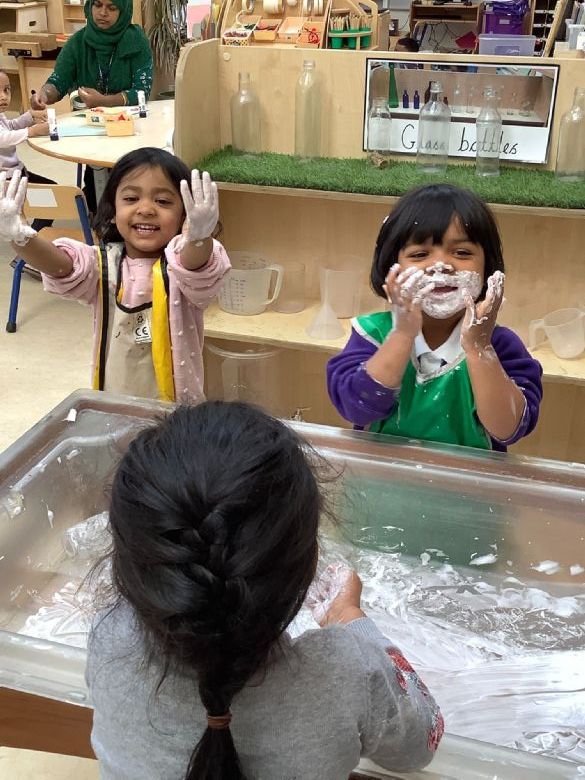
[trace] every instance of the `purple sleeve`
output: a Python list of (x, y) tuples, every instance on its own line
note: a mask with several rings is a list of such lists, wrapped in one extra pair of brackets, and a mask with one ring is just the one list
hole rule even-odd
[(377, 347), (352, 329), (350, 338), (344, 349), (329, 360), (327, 367), (327, 382), (328, 392), (334, 406), (343, 417), (357, 426), (364, 427), (371, 423), (389, 416), (397, 400), (397, 394), (395, 390), (385, 387), (369, 376), (364, 366), (368, 359), (377, 351)]
[(522, 391), (526, 401), (525, 410), (519, 425), (514, 435), (505, 441), (492, 438), (494, 449), (505, 450), (506, 446), (514, 443), (530, 433), (536, 425), (543, 393), (542, 384), (542, 368), (539, 362), (532, 358), (519, 337), (508, 328), (497, 326), (494, 330), (492, 338), (492, 344), (503, 368), (506, 373)]

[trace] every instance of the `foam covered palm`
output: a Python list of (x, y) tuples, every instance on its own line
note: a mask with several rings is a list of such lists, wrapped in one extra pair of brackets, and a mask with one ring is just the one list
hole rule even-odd
[(5, 172), (0, 173), (0, 240), (11, 241), (18, 245), (25, 245), (36, 233), (23, 219), (22, 214), (23, 205), (25, 200), (28, 181), (26, 177), (21, 177), (20, 171), (15, 171), (12, 177), (9, 181)]
[(191, 191), (189, 191), (188, 183), (184, 180), (180, 182), (181, 192), (186, 214), (186, 220), (184, 232), (188, 241), (202, 241), (210, 237), (217, 224), (219, 217), (219, 212), (217, 186), (211, 179), (209, 173), (204, 172), (201, 178), (198, 170), (192, 170)]

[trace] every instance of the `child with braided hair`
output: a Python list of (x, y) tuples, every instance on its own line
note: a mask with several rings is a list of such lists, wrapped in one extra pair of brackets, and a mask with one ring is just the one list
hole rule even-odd
[(130, 445), (113, 480), (110, 509), (114, 603), (96, 619), (89, 641), (87, 679), (94, 707), (92, 745), (101, 765), (101, 780), (341, 780), (349, 775), (363, 755), (395, 771), (416, 770), (430, 762), (444, 728), (438, 708), (416, 672), (360, 609), (361, 581), (356, 573), (339, 565), (327, 569), (309, 602), (319, 626), (291, 640), (287, 628), (305, 601), (317, 568), (319, 520), (324, 507), (316, 454), (289, 426), (243, 403), (207, 402), (178, 408), (159, 423), (142, 431)]

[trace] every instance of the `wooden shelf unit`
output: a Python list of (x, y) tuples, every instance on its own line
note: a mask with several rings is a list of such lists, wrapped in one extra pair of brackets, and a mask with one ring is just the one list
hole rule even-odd
[[(302, 414), (309, 421), (348, 426), (333, 409), (326, 392), (325, 375), (327, 359), (346, 342), (317, 342), (306, 335), (306, 327), (316, 311), (319, 296), (318, 265), (336, 266), (349, 254), (363, 271), (362, 311), (380, 309), (380, 299), (367, 298), (367, 281), (375, 239), (383, 220), (398, 199), (389, 197), (220, 182), (220, 214), (224, 230), (222, 238), (227, 250), (247, 250), (286, 266), (292, 259), (306, 264), (307, 310), (295, 316), (268, 311), (253, 317), (231, 316), (212, 304), (205, 317), (206, 337), (226, 341), (254, 342), (281, 347), (289, 415), (297, 408), (308, 409)], [(290, 102), (304, 53), (297, 50), (223, 47), (215, 40), (184, 48), (176, 73), (175, 150), (189, 165), (230, 142), (229, 99), (237, 87), (237, 72), (247, 70), (256, 86), (263, 109), (263, 146), (267, 151), (291, 153), (294, 134)], [(499, 321), (515, 330), (526, 341), (529, 322), (554, 309), (585, 304), (585, 267), (580, 261), (585, 240), (585, 210), (529, 207), (494, 204), (506, 256), (506, 300)], [(522, 453), (585, 462), (585, 358), (569, 361), (558, 360), (546, 345), (534, 352), (544, 367), (545, 393), (538, 430), (513, 449)], [(314, 51), (318, 70), (326, 85), (326, 156), (360, 157), (366, 52)], [(571, 104), (574, 84), (585, 82), (585, 60), (538, 60), (539, 65), (561, 65), (550, 149), (556, 149), (559, 119)], [(533, 58), (501, 59), (503, 64), (535, 65)], [(426, 59), (453, 62), (453, 56), (430, 55)], [(377, 57), (408, 59), (408, 55), (378, 53)], [(185, 108), (196, 104), (200, 107), (196, 117)], [(474, 61), (493, 62), (493, 57), (474, 57)], [(349, 333), (349, 320), (343, 324)]]

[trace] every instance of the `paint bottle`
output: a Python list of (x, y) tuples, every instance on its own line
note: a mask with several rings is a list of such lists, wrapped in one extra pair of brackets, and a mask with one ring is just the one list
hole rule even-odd
[(420, 96), (418, 90), (415, 90), (413, 97), (413, 108), (415, 109), (419, 109), (420, 107)]
[(408, 107), (409, 109), (409, 96), (407, 90), (405, 89), (403, 93), (402, 100), (403, 108), (407, 109)]
[(139, 109), (139, 118), (147, 118), (145, 94), (144, 91), (140, 90), (137, 93)]
[(50, 141), (58, 141), (59, 139), (58, 129), (56, 117), (56, 110), (53, 108), (47, 108), (47, 119), (49, 126)]

